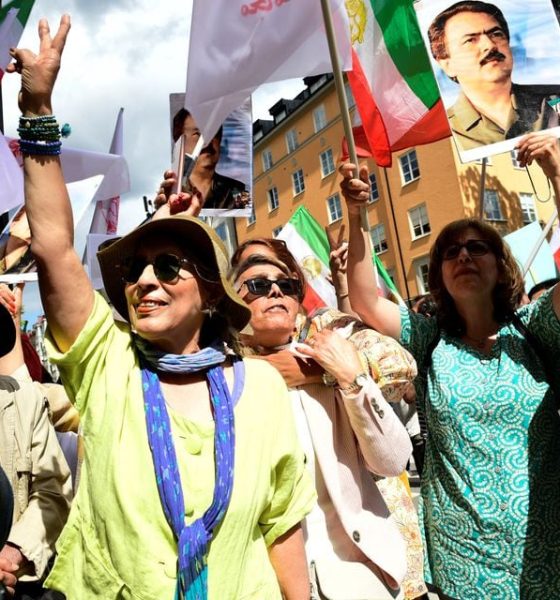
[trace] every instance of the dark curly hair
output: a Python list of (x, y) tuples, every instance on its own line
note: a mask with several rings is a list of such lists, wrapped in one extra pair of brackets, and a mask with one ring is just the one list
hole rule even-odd
[(476, 0), (463, 0), (450, 6), (436, 16), (428, 30), (428, 36), (432, 55), (437, 60), (448, 58), (445, 36), (445, 27), (448, 20), (452, 17), (463, 12), (484, 13), (493, 16), (500, 27), (504, 32), (509, 42), (510, 37), (508, 25), (502, 12), (496, 5)]
[(442, 274), (443, 253), (446, 248), (457, 241), (464, 232), (470, 228), (477, 230), (480, 234), (480, 238), (488, 242), (496, 258), (500, 278), (493, 291), (493, 317), (500, 324), (508, 321), (519, 304), (524, 293), (524, 281), (517, 262), (508, 246), (495, 229), (483, 221), (472, 218), (468, 218), (451, 222), (441, 231), (431, 249), (428, 279), (430, 291), (437, 306), (437, 316), (440, 327), (451, 335), (460, 336), (465, 333), (465, 322), (458, 312), (453, 299), (444, 286)]

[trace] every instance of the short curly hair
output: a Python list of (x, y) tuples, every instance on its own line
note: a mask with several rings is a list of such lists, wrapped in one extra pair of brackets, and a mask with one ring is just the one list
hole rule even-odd
[(428, 30), (428, 35), (432, 56), (437, 60), (448, 58), (445, 35), (445, 27), (449, 19), (454, 16), (463, 12), (484, 13), (493, 16), (499, 25), (503, 30), (509, 42), (510, 37), (508, 25), (502, 12), (496, 5), (476, 0), (463, 0), (450, 6), (437, 15), (432, 22)]
[(488, 242), (496, 259), (500, 278), (493, 291), (493, 315), (498, 323), (507, 322), (520, 303), (524, 292), (524, 281), (518, 264), (509, 247), (494, 228), (481, 220), (473, 218), (468, 218), (451, 222), (441, 231), (431, 249), (428, 278), (429, 288), (437, 306), (437, 316), (440, 327), (452, 335), (460, 336), (465, 333), (465, 324), (456, 307), (454, 300), (445, 288), (442, 273), (443, 253), (446, 248), (457, 241), (466, 230), (471, 228), (479, 232), (480, 238)]

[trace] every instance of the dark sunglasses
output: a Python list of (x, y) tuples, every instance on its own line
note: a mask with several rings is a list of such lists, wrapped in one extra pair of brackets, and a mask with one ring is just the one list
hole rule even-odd
[(452, 244), (443, 250), (442, 255), (443, 260), (451, 260), (457, 258), (464, 247), (472, 258), (482, 256), (491, 251), (491, 247), (489, 243), (483, 240), (469, 240), (461, 244)]
[(127, 259), (121, 266), (122, 277), (125, 282), (131, 284), (136, 283), (144, 271), (147, 265), (153, 265), (154, 274), (159, 281), (166, 282), (174, 281), (178, 276), (182, 267), (186, 268), (192, 272), (196, 272), (193, 265), (188, 259), (179, 257), (173, 254), (167, 253), (157, 255), (152, 261), (140, 256), (134, 256)]
[(276, 284), (282, 293), (282, 294), (292, 296), (300, 296), (301, 292), (301, 284), (299, 280), (295, 278), (285, 278), (274, 280), (260, 277), (262, 278), (254, 278), (244, 281), (241, 287), (245, 284), (250, 293), (256, 296), (266, 296), (269, 294), (273, 284)]

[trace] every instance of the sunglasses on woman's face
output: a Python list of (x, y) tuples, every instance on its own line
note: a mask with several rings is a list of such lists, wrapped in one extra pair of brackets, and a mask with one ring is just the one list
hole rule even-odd
[(138, 256), (131, 257), (124, 261), (122, 267), (122, 275), (125, 282), (129, 284), (135, 284), (149, 264), (153, 265), (154, 274), (159, 281), (166, 282), (171, 282), (177, 279), (181, 268), (186, 268), (190, 271), (194, 272), (193, 264), (187, 259), (180, 257), (170, 253), (163, 253), (150, 260), (144, 257)]
[(241, 287), (245, 285), (250, 293), (256, 296), (266, 296), (269, 294), (273, 284), (277, 285), (283, 295), (294, 296), (299, 296), (301, 292), (301, 284), (299, 280), (295, 278), (284, 278), (275, 280), (262, 277), (258, 278), (254, 278), (244, 281)]
[(462, 249), (465, 248), (471, 257), (479, 257), (484, 255), (491, 251), (491, 247), (489, 243), (483, 240), (472, 239), (460, 244), (452, 244), (443, 250), (442, 255), (443, 260), (449, 260), (456, 259), (459, 255)]

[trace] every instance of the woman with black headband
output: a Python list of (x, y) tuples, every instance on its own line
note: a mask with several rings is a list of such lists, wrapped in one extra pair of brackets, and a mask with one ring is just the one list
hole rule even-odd
[(58, 558), (46, 584), (75, 600), (126, 598), (199, 599), (305, 599), (309, 591), (300, 521), (311, 508), (316, 494), (304, 469), (303, 455), (298, 445), (286, 388), (277, 371), (260, 361), (242, 360), (235, 354), (236, 335), (249, 321), (250, 311), (226, 280), (227, 260), (222, 242), (207, 225), (189, 216), (150, 221), (98, 253), (107, 296), (126, 322), (116, 324), (108, 304), (94, 291), (72, 246), (73, 227), (71, 211), (60, 165), (60, 133), (51, 108), (51, 94), (71, 20), (65, 15), (53, 39), (45, 19), (39, 23), (40, 54), (25, 50), (11, 51), (16, 61), (9, 69), (22, 73), (20, 143), (24, 159), (26, 200), (44, 308), (48, 319), (51, 354), (59, 368), (69, 395), (80, 412), (85, 454), (77, 496), (66, 527), (57, 546)]

